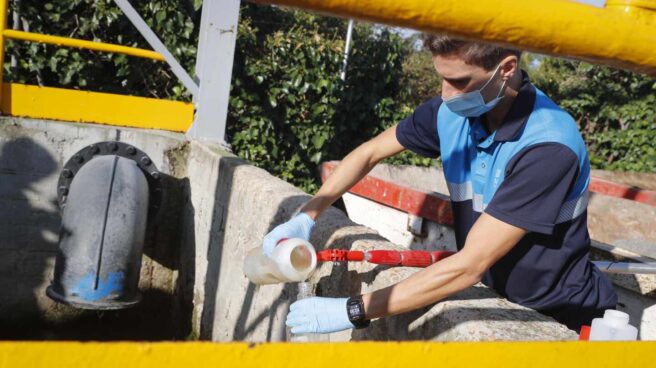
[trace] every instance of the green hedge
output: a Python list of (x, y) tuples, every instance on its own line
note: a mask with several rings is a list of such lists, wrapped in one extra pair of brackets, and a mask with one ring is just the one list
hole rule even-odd
[(403, 63), (408, 53), (407, 45), (399, 36), (384, 29), (361, 24), (355, 27), (346, 80), (340, 80), (346, 21), (273, 7), (261, 7), (248, 4), (242, 7), (233, 76), (228, 123), (228, 135), (236, 153), (282, 178), (310, 192), (316, 191), (319, 185), (318, 164), (323, 161), (341, 158), (357, 146), (396, 122), (413, 110), (400, 102), (401, 89), (399, 82), (403, 74)]
[(556, 58), (542, 58), (538, 67), (531, 73), (536, 85), (575, 117), (589, 149), (592, 168), (626, 171), (656, 172), (656, 79), (631, 72), (593, 65), (588, 63)]

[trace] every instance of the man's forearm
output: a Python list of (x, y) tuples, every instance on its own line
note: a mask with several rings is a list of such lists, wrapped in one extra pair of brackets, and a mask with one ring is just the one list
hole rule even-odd
[(361, 179), (379, 162), (383, 159), (394, 155), (400, 152), (404, 149), (396, 138), (396, 126), (393, 126), (373, 139), (361, 145), (344, 158), (334, 171), (322, 186), (316, 195), (303, 207), (302, 211), (306, 213), (315, 220), (323, 211), (331, 205), (349, 189)]
[(414, 274), (397, 284), (363, 295), (363, 300), (367, 319), (379, 318), (406, 312), (434, 303), (475, 284), (480, 280), (482, 273), (475, 267), (471, 267), (466, 255), (458, 253)]
[(367, 142), (352, 152), (343, 159), (313, 198), (304, 206), (302, 210), (315, 219), (327, 208), (331, 205), (349, 189), (367, 174), (376, 164), (376, 162), (372, 162), (368, 151)]

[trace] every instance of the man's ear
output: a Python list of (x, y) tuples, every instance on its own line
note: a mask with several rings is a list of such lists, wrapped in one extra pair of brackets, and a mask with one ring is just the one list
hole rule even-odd
[(505, 80), (510, 80), (519, 70), (519, 58), (515, 55), (509, 55), (502, 60), (500, 64), (500, 71), (501, 77)]

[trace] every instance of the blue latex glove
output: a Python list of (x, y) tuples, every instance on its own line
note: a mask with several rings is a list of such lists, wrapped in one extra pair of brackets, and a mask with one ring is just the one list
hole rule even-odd
[(275, 247), (280, 240), (286, 238), (290, 239), (293, 238), (300, 238), (309, 241), (311, 232), (315, 222), (310, 216), (303, 212), (301, 212), (290, 220), (277, 226), (264, 237), (263, 242), (263, 250), (266, 255), (270, 257), (272, 254)]
[(330, 333), (354, 328), (354, 326), (349, 320), (346, 305), (348, 298), (334, 298), (312, 297), (297, 301), (290, 306), (290, 310), (286, 320), (286, 325), (291, 328), (292, 334), (317, 333)]

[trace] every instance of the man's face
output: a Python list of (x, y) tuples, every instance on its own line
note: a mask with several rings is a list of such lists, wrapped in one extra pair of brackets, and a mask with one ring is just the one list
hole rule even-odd
[[(495, 70), (486, 71), (484, 68), (466, 63), (456, 54), (444, 56), (433, 56), (433, 60), (434, 66), (438, 74), (442, 79), (442, 98), (447, 98), (456, 95), (480, 89), (491, 79)], [(482, 92), (484, 100), (488, 101), (496, 97), (502, 84), (502, 81), (498, 74)]]

